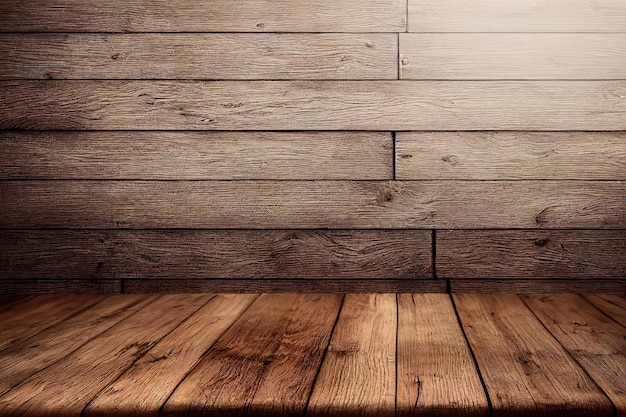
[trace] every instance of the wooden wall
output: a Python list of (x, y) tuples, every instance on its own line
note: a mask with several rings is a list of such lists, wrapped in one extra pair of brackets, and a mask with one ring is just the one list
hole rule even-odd
[(81, 291), (101, 292), (194, 291), (586, 291), (625, 292), (626, 279), (626, 3), (621, 0), (297, 0), (132, 0), (105, 2), (90, 0), (2, 0), (0, 10), (0, 292)]

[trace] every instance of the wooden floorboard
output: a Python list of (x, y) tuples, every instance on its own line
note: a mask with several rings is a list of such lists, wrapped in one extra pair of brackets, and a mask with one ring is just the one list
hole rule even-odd
[(393, 178), (393, 141), (391, 133), (375, 132), (130, 132), (57, 132), (8, 131), (0, 133), (0, 179), (68, 179), (243, 180), (388, 180)]
[(344, 302), (321, 368), (308, 404), (307, 415), (314, 416), (332, 416), (337, 414), (347, 416), (395, 416), (396, 370), (396, 347), (397, 309), (395, 296), (388, 294), (346, 294)]
[(260, 296), (240, 319), (207, 353), (200, 362), (176, 389), (163, 408), (162, 416), (193, 416), (197, 415), (230, 416), (240, 410), (239, 415), (302, 415), (326, 347), (341, 304), (342, 297), (335, 295), (306, 295), (281, 294)]
[(626, 328), (626, 300), (620, 296), (607, 294), (592, 294), (588, 293), (584, 295), (585, 299), (587, 300), (606, 315)]
[(216, 229), (249, 228), (253, 229), (328, 228), (346, 229), (415, 228), (540, 228), (623, 229), (626, 225), (626, 213), (623, 202), (626, 195), (626, 181), (470, 181), (205, 181), (29, 181), (0, 181), (0, 213), (0, 228), (183, 228)]
[[(189, 317), (138, 360), (122, 375), (98, 394), (83, 411), (82, 416), (105, 416), (114, 413), (127, 417), (134, 416), (158, 416), (162, 406), (188, 373), (211, 347), (242, 314), (258, 296), (256, 295), (226, 295), (218, 294), (196, 312)], [(144, 382), (151, 381), (150, 385)]]
[(457, 80), (493, 80), (497, 79), (520, 80), (561, 80), (565, 79), (612, 80), (625, 78), (624, 67), (626, 67), (626, 37), (623, 33), (615, 34), (557, 33), (552, 34), (542, 33), (533, 34), (525, 33), (454, 33), (412, 34), (400, 34), (401, 79), (412, 80), (430, 80), (434, 79)]
[(178, 0), (175, 4), (167, 0), (120, 0), (103, 4), (95, 0), (57, 0), (53, 3), (40, 0), (25, 3), (19, 0), (5, 0), (0, 5), (0, 15), (4, 17), (0, 31), (18, 32), (397, 32), (406, 30), (406, 0), (327, 0), (322, 2), (255, 0), (214, 0), (207, 2), (200, 0)]
[(489, 416), (488, 401), (460, 326), (457, 319), (449, 296), (442, 294), (399, 294), (397, 301), (398, 305), (397, 362), (397, 416), (402, 417), (426, 415), (435, 417), (454, 416)]
[(213, 297), (209, 295), (163, 295), (125, 320), (113, 326), (97, 338), (86, 343), (72, 353), (29, 378), (0, 397), (0, 415), (42, 416), (46, 415), (63, 416), (78, 416), (93, 398), (104, 388), (122, 374), (166, 335)]
[(398, 132), (396, 136), (396, 180), (447, 179), (484, 180), (597, 180), (626, 179), (626, 132)]
[(432, 278), (431, 232), (427, 230), (274, 230), (223, 230), (69, 231), (0, 230), (0, 277), (28, 279), (46, 277), (54, 279), (120, 279), (129, 278), (228, 279), (279, 279), (300, 278), (304, 279), (373, 278), (405, 279)]
[(626, 329), (603, 314), (579, 295), (562, 294), (545, 296), (538, 295), (522, 297), (525, 302), (549, 331), (589, 375), (611, 401), (620, 417), (626, 414), (626, 396), (622, 386), (626, 378)]
[(588, 415), (591, 409), (598, 416), (611, 416), (613, 410), (610, 402), (590, 378), (543, 326), (517, 295), (508, 294), (454, 294), (453, 298), (465, 333), (474, 353), (492, 405), (494, 416), (529, 414), (550, 416), (557, 415)]
[(85, 295), (76, 295), (61, 297), (52, 294), (34, 298), (29, 298), (14, 308), (0, 314), (0, 352), (10, 348), (19, 341), (32, 337), (54, 325), (80, 312), (101, 300), (103, 296), (96, 297)]
[(139, 81), (117, 80), (33, 80), (27, 81), (0, 81), (0, 129), (71, 130), (365, 130), (385, 131), (416, 130), (593, 130), (601, 131), (626, 130), (626, 81), (303, 81)]
[[(221, 294), (150, 296), (144, 295), (88, 296), (60, 295), (27, 297), (19, 304), (23, 310), (33, 310), (31, 316), (45, 313), (51, 325), (31, 338), (27, 335), (0, 352), (0, 415), (23, 415), (39, 417), (83, 416), (216, 415), (279, 416), (314, 415), (343, 416), (385, 415), (480, 416), (546, 416), (613, 415), (613, 407), (623, 416), (626, 364), (623, 327), (609, 315), (623, 313), (624, 298), (602, 295), (546, 294), (529, 296), (460, 294), (450, 295), (400, 294), (300, 294), (229, 295)], [(80, 298), (87, 308), (69, 317), (62, 307)], [(28, 314), (14, 315), (13, 323), (31, 324)], [(605, 307), (604, 313), (590, 303), (590, 299)], [(1, 329), (9, 313), (5, 311), (0, 325)], [(37, 313), (32, 307), (43, 306)]]
[(623, 32), (626, 25), (626, 10), (620, 0), (555, 0), (547, 2), (542, 0), (522, 0), (513, 2), (496, 0), (479, 0), (469, 3), (462, 0), (408, 0), (408, 32), (614, 32), (618, 33)]
[[(0, 353), (4, 369), (7, 371), (0, 380), (0, 396), (30, 377), (67, 356), (83, 345), (107, 330), (111, 327), (127, 318), (153, 300), (155, 296), (139, 295), (132, 296), (124, 295), (118, 295), (109, 297), (29, 338), (21, 334), (19, 340), (11, 345)], [(46, 314), (46, 319), (53, 323), (53, 318), (61, 313), (55, 309)]]
[(397, 34), (224, 34), (48, 34), (0, 35), (0, 79), (222, 79), (271, 79), (275, 80), (304, 79), (397, 79)]

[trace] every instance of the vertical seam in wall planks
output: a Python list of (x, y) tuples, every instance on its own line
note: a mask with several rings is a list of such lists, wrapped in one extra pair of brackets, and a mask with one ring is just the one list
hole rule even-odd
[(460, 317), (457, 308), (453, 295), (449, 294), (450, 299), (456, 316), (457, 322), (460, 328), (467, 346), (472, 358), (473, 363), (477, 373), (487, 400), (488, 406), (489, 416), (493, 416), (493, 408), (489, 392), (486, 385), (481, 371), (478, 365), (478, 363), (472, 347), (467, 336)]
[[(436, 265), (436, 229), (432, 229), (431, 242), (431, 259), (432, 277), (433, 279), (437, 279)], [(449, 284), (449, 279), (448, 282), (447, 291), (448, 293), (450, 289)]]
[(405, 33), (408, 33), (409, 31), (409, 0), (405, 0)]
[[(518, 294), (517, 296), (530, 312), (546, 331), (554, 340), (566, 353), (571, 359), (582, 371), (596, 387), (604, 396), (611, 405), (612, 409), (612, 415), (617, 417), (617, 408), (611, 399), (600, 385), (596, 383), (593, 377), (589, 374), (587, 370), (571, 353), (567, 348), (565, 348), (555, 335), (552, 332), (544, 323), (535, 312), (522, 297)], [(593, 305), (582, 296), (582, 293), (577, 295), (584, 300), (589, 304)]]
[(397, 33), (397, 79), (400, 80), (401, 78), (401, 56), (400, 45), (400, 33)]
[(392, 180), (396, 180), (396, 159), (397, 151), (396, 147), (397, 137), (397, 132), (392, 132)]

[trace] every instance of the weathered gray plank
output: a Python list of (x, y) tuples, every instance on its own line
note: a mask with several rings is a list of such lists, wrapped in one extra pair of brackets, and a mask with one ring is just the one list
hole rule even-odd
[(545, 231), (449, 230), (437, 232), (437, 257), (436, 261), (438, 276), (444, 278), (485, 278), (489, 277), (510, 278), (573, 278), (580, 279), (621, 278), (626, 277), (626, 230), (605, 230)]
[(114, 132), (55, 132), (7, 131), (0, 133), (0, 178), (21, 179), (33, 178), (48, 179), (151, 179), (198, 180), (281, 179), (302, 180), (325, 179), (391, 179), (393, 175), (393, 141), (390, 133), (372, 132), (142, 132), (136, 131)]
[(283, 293), (287, 292), (298, 293), (304, 292), (313, 293), (372, 293), (376, 292), (393, 293), (446, 293), (446, 281), (431, 279), (369, 279), (274, 279), (270, 280), (250, 279), (213, 279), (207, 280), (195, 279), (191, 280), (171, 279), (124, 279), (125, 293), (193, 293), (212, 292), (235, 293)]
[(518, 294), (555, 293), (567, 293), (596, 292), (626, 296), (626, 279), (538, 279), (519, 279), (475, 278), (473, 279), (450, 279), (450, 290), (457, 293), (514, 293)]
[(438, 33), (436, 34), (400, 34), (401, 79), (410, 80), (438, 79), (455, 80), (485, 80), (504, 79), (541, 80), (576, 79), (581, 80), (626, 79), (626, 37), (624, 33), (610, 34), (562, 33), (557, 34), (503, 33)]
[(0, 79), (286, 79), (397, 79), (397, 35), (392, 34), (167, 34), (20, 34), (0, 35)]
[(348, 278), (432, 278), (431, 232), (426, 230), (350, 230), (316, 231), (302, 230), (284, 231), (216, 230), (78, 231), (0, 230), (0, 277), (15, 278), (178, 278), (182, 279), (205, 278), (251, 278), (266, 279), (289, 278), (329, 279)]
[(103, 294), (113, 294), (121, 292), (121, 281), (116, 279), (99, 280), (87, 279), (30, 279), (16, 279), (13, 277), (0, 278), (0, 294), (31, 294), (54, 293), (80, 293)]
[(0, 31), (87, 32), (298, 32), (391, 32), (404, 31), (406, 26), (406, 0), (327, 0), (320, 2), (258, 0), (212, 0), (208, 2), (200, 0), (180, 0), (173, 2), (166, 0), (129, 0), (104, 3), (94, 0), (71, 0), (37, 1), (5, 0), (0, 3), (0, 16), (4, 17)]
[(375, 130), (380, 131), (419, 130), (626, 130), (626, 81), (555, 81), (548, 83), (540, 81), (182, 81), (60, 80), (34, 81), (0, 81), (0, 129), (71, 130), (143, 130), (147, 129), (178, 130)]
[(623, 203), (626, 192), (626, 183), (619, 181), (486, 181), (482, 182), (448, 181), (391, 182), (383, 181), (206, 181), (177, 181), (0, 181), (0, 228), (205, 228), (219, 229), (242, 228), (370, 228), (610, 228), (623, 229), (626, 224), (626, 210)]
[(470, 179), (474, 180), (529, 179), (576, 179), (601, 180), (626, 179), (626, 132), (399, 132), (396, 136), (396, 178), (404, 180), (411, 179)]
[(462, 0), (408, 0), (409, 32), (623, 32), (626, 25), (626, 8), (622, 0), (526, 0), (512, 1), (490, 0), (476, 0), (469, 2)]

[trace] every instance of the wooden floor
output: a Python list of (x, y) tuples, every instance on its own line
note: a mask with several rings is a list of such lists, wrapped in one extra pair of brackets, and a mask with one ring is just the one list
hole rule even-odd
[(556, 295), (396, 294), (206, 294), (89, 296), (91, 295), (50, 295), (5, 297), (0, 305), (0, 415), (38, 416), (252, 415), (256, 416), (327, 415), (348, 416), (555, 415), (626, 416), (626, 299), (617, 296), (565, 294)]

